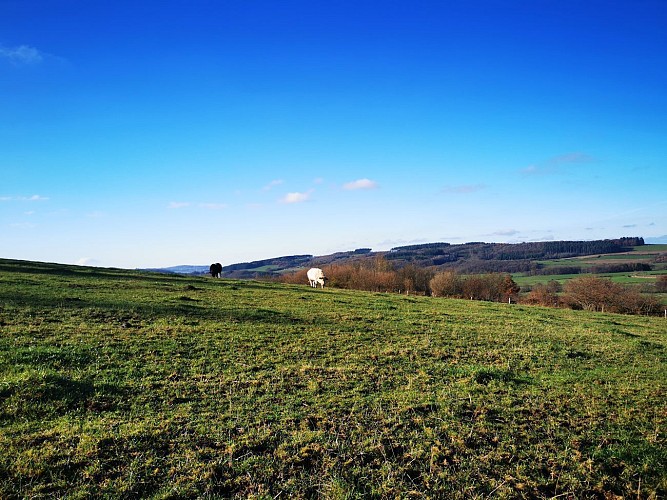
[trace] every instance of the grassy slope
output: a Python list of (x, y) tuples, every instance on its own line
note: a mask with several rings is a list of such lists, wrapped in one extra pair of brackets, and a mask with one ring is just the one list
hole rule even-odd
[(667, 495), (666, 391), (667, 387), (667, 321), (657, 318), (630, 317), (486, 303), (366, 293), (252, 282), (240, 282), (0, 261), (0, 497), (68, 496), (276, 496), (377, 497), (412, 496), (546, 498), (570, 492), (580, 499), (608, 494), (646, 497)]

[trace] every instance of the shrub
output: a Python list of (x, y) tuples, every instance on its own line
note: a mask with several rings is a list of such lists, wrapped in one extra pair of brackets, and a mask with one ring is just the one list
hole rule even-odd
[(452, 271), (445, 271), (434, 276), (429, 283), (432, 295), (441, 296), (463, 298), (474, 300), (499, 301), (506, 302), (510, 297), (514, 297), (519, 293), (520, 289), (509, 274), (494, 273), (488, 274), (472, 275), (463, 277)]
[(456, 272), (452, 271), (447, 271), (436, 274), (432, 279), (429, 284), (432, 296), (443, 297), (461, 297), (463, 292), (462, 280)]
[(559, 282), (552, 280), (546, 285), (541, 283), (535, 284), (523, 300), (525, 303), (545, 306), (556, 307), (560, 306), (561, 300), (558, 293), (563, 289)]
[(280, 278), (280, 282), (284, 283), (293, 284), (308, 284), (307, 271), (308, 270), (304, 269), (299, 271), (282, 275)]
[(567, 282), (564, 289), (565, 293), (564, 300), (572, 308), (594, 311), (623, 313), (628, 314), (655, 314), (660, 312), (661, 304), (657, 299), (642, 294), (635, 288), (615, 283), (610, 280), (591, 276), (574, 279)]

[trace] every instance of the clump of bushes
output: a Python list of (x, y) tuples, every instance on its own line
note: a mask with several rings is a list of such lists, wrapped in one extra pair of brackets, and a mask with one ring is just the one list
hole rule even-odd
[(552, 307), (559, 307), (562, 303), (560, 296), (560, 292), (562, 291), (562, 285), (558, 282), (552, 279), (549, 283), (545, 284), (540, 283), (533, 285), (530, 291), (523, 298), (523, 302), (533, 305), (538, 305)]
[(660, 293), (667, 293), (667, 275), (660, 275), (657, 279), (655, 287), (657, 292)]
[(509, 274), (495, 273), (476, 275), (463, 276), (451, 271), (436, 274), (431, 280), (430, 284), (431, 294), (435, 296), (504, 302), (514, 299), (518, 296), (520, 289)]
[[(378, 292), (401, 293), (501, 302), (520, 302), (526, 304), (628, 314), (651, 315), (660, 314), (664, 309), (659, 299), (640, 292), (638, 288), (613, 282), (609, 279), (586, 275), (568, 280), (564, 286), (553, 280), (546, 284), (535, 284), (525, 295), (520, 296), (520, 288), (508, 273), (496, 273), (463, 275), (451, 270), (438, 273), (411, 264), (395, 269), (392, 263), (382, 258), (371, 261), (363, 261), (351, 264), (335, 264), (322, 267), (328, 279), (327, 285), (338, 288)], [(304, 284), (308, 282), (305, 269), (284, 276), (280, 280), (285, 283)], [(667, 275), (659, 276), (655, 289), (659, 292), (667, 292)]]
[(569, 308), (605, 312), (612, 312), (628, 314), (638, 314), (647, 315), (660, 313), (662, 305), (658, 299), (642, 293), (632, 287), (613, 282), (608, 279), (589, 276), (569, 280), (564, 287), (563, 301)]

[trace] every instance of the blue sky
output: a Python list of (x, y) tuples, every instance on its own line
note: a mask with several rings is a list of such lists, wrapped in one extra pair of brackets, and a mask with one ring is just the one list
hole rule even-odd
[(667, 3), (663, 0), (604, 1), (540, 0), (333, 2), (291, 1), (58, 1), (6, 0), (0, 3), (0, 257), (133, 268), (184, 264), (233, 263), (290, 254), (324, 254), (369, 246), (375, 250), (422, 242), (525, 241), (643, 236), (649, 241), (667, 241)]

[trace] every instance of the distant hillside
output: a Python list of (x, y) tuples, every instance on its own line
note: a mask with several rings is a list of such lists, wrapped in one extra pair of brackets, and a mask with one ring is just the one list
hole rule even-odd
[[(321, 256), (314, 256), (309, 254), (285, 256), (223, 266), (223, 277), (244, 279), (277, 277), (283, 274), (311, 267), (321, 267), (334, 264), (362, 263), (371, 259), (384, 258), (398, 269), (409, 265), (436, 270), (452, 269), (462, 273), (507, 272), (511, 273), (524, 272), (539, 272), (541, 264), (535, 261), (627, 252), (634, 247), (645, 245), (642, 237), (622, 237), (624, 238), (589, 241), (551, 241), (510, 244), (498, 243), (472, 242), (463, 244), (453, 244), (442, 242), (396, 247), (388, 251), (374, 252), (369, 248), (363, 248)], [(177, 266), (153, 271), (183, 274), (204, 274), (209, 271), (207, 266)]]
[(645, 245), (642, 237), (629, 237), (610, 240), (580, 241), (556, 241), (521, 243), (515, 244), (474, 242), (458, 245), (452, 245), (445, 243), (434, 243), (393, 248), (384, 257), (401, 267), (407, 264), (440, 269), (453, 269), (461, 273), (502, 272), (516, 273), (534, 270), (539, 265), (534, 261), (567, 258), (600, 254), (619, 253), (629, 251), (634, 247)]
[(180, 265), (166, 268), (158, 268), (142, 269), (146, 271), (159, 272), (173, 274), (198, 275), (204, 274), (209, 272), (209, 266), (199, 265)]

